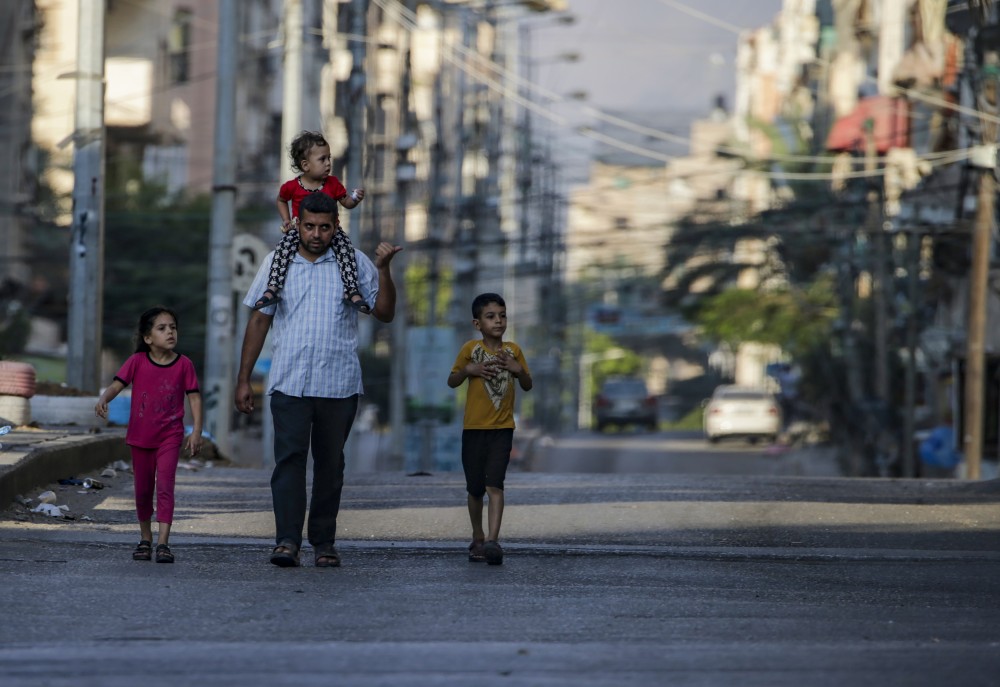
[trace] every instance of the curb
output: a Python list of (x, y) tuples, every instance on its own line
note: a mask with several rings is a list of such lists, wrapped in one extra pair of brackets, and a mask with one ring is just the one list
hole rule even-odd
[(103, 468), (117, 460), (132, 461), (122, 435), (96, 437), (75, 435), (52, 440), (32, 448), (15, 464), (0, 474), (0, 508), (6, 508), (18, 494), (24, 494), (36, 487), (84, 472)]

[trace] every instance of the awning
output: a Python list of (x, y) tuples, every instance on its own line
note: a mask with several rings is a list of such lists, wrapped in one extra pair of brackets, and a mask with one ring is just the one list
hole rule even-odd
[(872, 120), (875, 146), (878, 153), (883, 154), (892, 148), (908, 147), (909, 125), (909, 112), (908, 104), (905, 99), (885, 96), (873, 96), (861, 100), (850, 114), (837, 120), (831, 129), (827, 141), (827, 149), (833, 151), (852, 151), (863, 152), (865, 148), (866, 122)]

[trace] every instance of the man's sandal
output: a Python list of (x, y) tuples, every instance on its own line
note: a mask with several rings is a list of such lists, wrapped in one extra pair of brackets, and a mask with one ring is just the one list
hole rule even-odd
[(326, 545), (315, 548), (315, 567), (339, 567), (341, 564), (340, 556), (333, 545)]
[(269, 289), (264, 292), (262, 297), (257, 301), (253, 307), (253, 310), (258, 310), (275, 304), (281, 299), (278, 295), (270, 289)]
[(471, 562), (483, 562), (486, 560), (484, 550), (484, 540), (474, 540), (469, 546), (468, 549), (469, 550), (468, 559)]
[(156, 548), (156, 563), (174, 563), (174, 556), (167, 544), (159, 544)]
[(133, 560), (140, 561), (150, 561), (152, 557), (152, 550), (151, 541), (147, 540), (141, 540), (133, 551), (132, 556)]
[(292, 544), (279, 544), (273, 548), (272, 552), (269, 559), (272, 564), (281, 567), (299, 567), (299, 558), (297, 549)]

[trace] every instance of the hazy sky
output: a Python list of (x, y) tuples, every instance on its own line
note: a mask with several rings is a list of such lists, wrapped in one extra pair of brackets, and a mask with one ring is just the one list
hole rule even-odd
[[(623, 114), (627, 120), (686, 137), (692, 119), (709, 114), (715, 96), (721, 93), (731, 105), (734, 86), (734, 64), (740, 31), (770, 25), (776, 17), (784, 0), (568, 0), (569, 12), (577, 20), (571, 25), (558, 24), (544, 15), (531, 19), (530, 53), (533, 57), (533, 81), (549, 92), (564, 96), (578, 91), (587, 93), (584, 102), (553, 103), (536, 95), (534, 99), (561, 120), (555, 124), (542, 115), (533, 114), (535, 137), (554, 141), (552, 152), (566, 179), (575, 184), (585, 179), (596, 144), (592, 139), (574, 132), (581, 126), (599, 128), (616, 140), (636, 143), (636, 135), (617, 127), (603, 125), (587, 108)], [(657, 141), (657, 151), (680, 157), (690, 152), (686, 143), (665, 144)], [(577, 62), (560, 61), (557, 56), (571, 52), (580, 55)], [(604, 145), (602, 154), (620, 149)], [(663, 110), (683, 114), (663, 116)]]
[[(733, 89), (733, 68), (739, 29), (754, 29), (771, 23), (780, 9), (783, 0), (569, 0), (569, 11), (577, 20), (570, 26), (546, 24), (544, 19), (535, 20), (537, 27), (532, 30), (531, 50), (538, 62), (536, 82), (556, 92), (587, 91), (589, 104), (600, 109), (665, 109), (707, 111), (714, 95), (722, 91), (730, 102)], [(580, 53), (580, 60), (575, 63), (561, 63), (547, 59), (569, 51)], [(704, 17), (698, 18), (678, 8), (681, 4)]]

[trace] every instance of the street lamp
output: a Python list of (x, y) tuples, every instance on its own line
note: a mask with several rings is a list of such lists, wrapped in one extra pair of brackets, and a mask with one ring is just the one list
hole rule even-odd
[(546, 57), (533, 58), (529, 60), (531, 67), (562, 62), (567, 63), (574, 63), (580, 61), (581, 56), (578, 52), (570, 51)]

